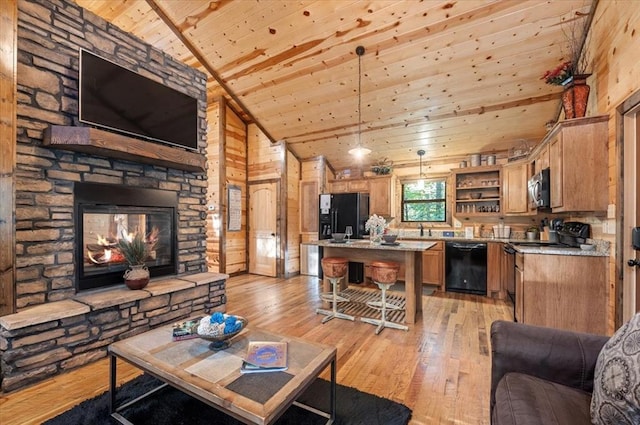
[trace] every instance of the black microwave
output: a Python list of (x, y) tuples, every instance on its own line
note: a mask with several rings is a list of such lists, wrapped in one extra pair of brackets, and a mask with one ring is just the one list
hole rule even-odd
[(529, 202), (532, 208), (550, 208), (550, 172), (549, 168), (546, 168), (537, 173), (528, 180), (528, 195)]

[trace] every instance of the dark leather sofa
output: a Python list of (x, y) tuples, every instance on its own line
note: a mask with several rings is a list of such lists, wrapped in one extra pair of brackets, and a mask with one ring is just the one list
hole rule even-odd
[(609, 337), (527, 325), (503, 321), (495, 321), (491, 327), (492, 367), (490, 408), (492, 425), (520, 424), (544, 425), (549, 424), (567, 425), (580, 424), (591, 424), (590, 415), (591, 394), (593, 389), (594, 371), (598, 355)]

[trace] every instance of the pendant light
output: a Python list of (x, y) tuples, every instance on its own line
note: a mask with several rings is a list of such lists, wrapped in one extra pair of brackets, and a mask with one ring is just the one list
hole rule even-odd
[(364, 46), (357, 46), (355, 51), (358, 56), (358, 142), (356, 147), (348, 151), (348, 153), (359, 159), (372, 152), (371, 150), (361, 146), (361, 125), (362, 121), (361, 116), (361, 82), (362, 78), (361, 71), (361, 62), (362, 56), (365, 52)]
[(421, 149), (417, 151), (418, 156), (419, 154), (420, 162), (420, 170), (419, 179), (417, 183), (417, 188), (420, 190), (424, 189), (425, 183), (423, 178), (422, 169), (422, 158), (425, 154), (424, 150)]

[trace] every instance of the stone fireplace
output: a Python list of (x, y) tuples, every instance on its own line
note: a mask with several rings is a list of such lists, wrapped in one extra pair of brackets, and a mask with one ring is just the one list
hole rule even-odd
[(121, 284), (123, 274), (127, 267), (127, 263), (117, 247), (119, 239), (131, 240), (135, 234), (143, 234), (147, 243), (153, 244), (153, 249), (145, 263), (153, 277), (176, 274), (177, 220), (177, 197), (175, 192), (143, 188), (132, 188), (127, 186), (89, 183), (75, 183), (74, 188), (74, 204), (75, 226), (77, 238), (76, 249), (77, 266), (76, 271), (76, 288), (78, 292), (91, 289)]
[[(206, 76), (79, 7), (72, 1), (23, 0), (19, 2), (18, 34), (16, 188), (15, 313), (0, 317), (0, 388), (7, 392), (104, 357), (109, 343), (192, 315), (224, 310), (226, 275), (208, 272), (206, 261), (206, 217), (207, 177), (205, 168), (174, 158), (183, 158), (175, 148), (121, 136), (113, 137), (95, 129), (84, 127), (78, 122), (78, 56), (81, 47), (198, 98), (198, 150), (193, 156), (204, 157), (206, 142)], [(114, 250), (107, 252), (117, 238), (137, 231), (159, 240), (158, 250), (146, 261), (152, 271), (152, 281), (143, 290), (129, 290), (123, 283), (124, 265)], [(54, 128), (72, 129), (74, 148), (57, 145)], [(74, 129), (89, 134), (89, 139), (78, 138)], [(52, 143), (46, 144), (47, 132)], [(154, 161), (146, 161), (153, 153)]]

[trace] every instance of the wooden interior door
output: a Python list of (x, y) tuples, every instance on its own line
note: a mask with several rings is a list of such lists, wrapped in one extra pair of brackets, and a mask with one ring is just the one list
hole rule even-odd
[(279, 253), (277, 231), (277, 205), (278, 183), (271, 183), (249, 184), (249, 272), (253, 274), (276, 277), (277, 271), (277, 261)]
[(640, 211), (638, 191), (640, 187), (640, 174), (639, 170), (640, 158), (640, 102), (628, 111), (624, 116), (624, 206), (622, 230), (623, 246), (623, 316), (622, 321), (626, 322), (633, 316), (635, 312), (640, 311), (640, 266), (632, 266), (627, 263), (634, 260), (640, 262), (640, 252), (633, 249), (631, 238), (632, 228), (640, 226)]

